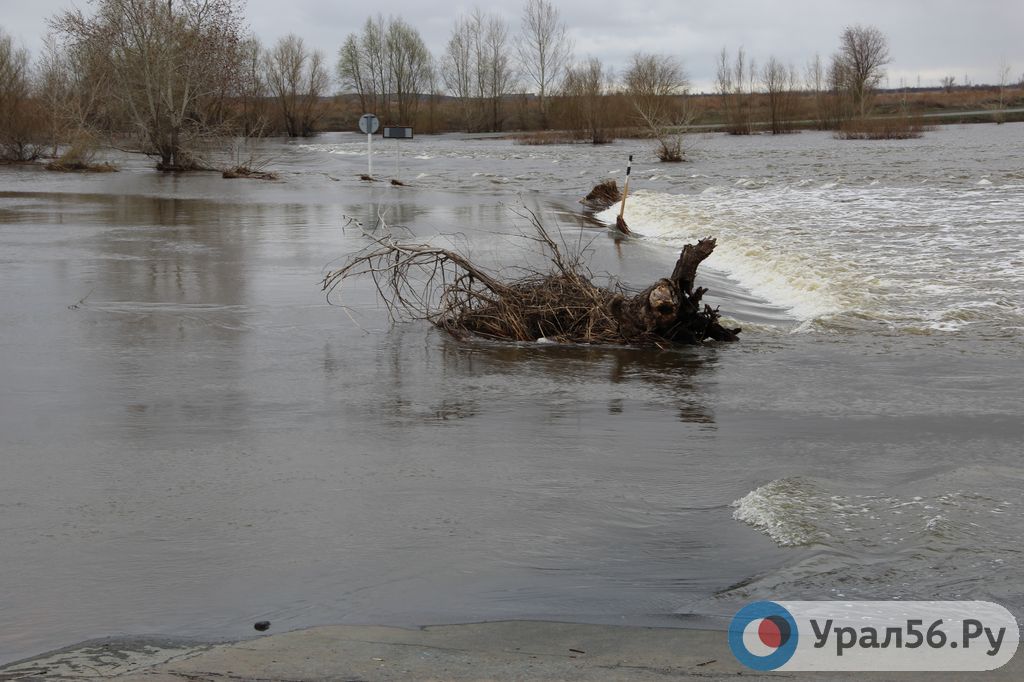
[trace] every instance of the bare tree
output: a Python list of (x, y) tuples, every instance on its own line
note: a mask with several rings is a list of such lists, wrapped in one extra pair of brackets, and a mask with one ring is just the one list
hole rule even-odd
[(478, 40), (478, 33), (471, 17), (458, 17), (441, 60), (441, 73), (443, 82), (450, 93), (457, 99), (463, 125), (467, 131), (472, 131), (477, 123), (473, 104), (477, 89), (476, 83), (477, 71), (474, 66), (475, 44)]
[(399, 123), (406, 125), (415, 125), (421, 96), (429, 89), (433, 66), (432, 58), (417, 30), (400, 18), (391, 17), (386, 20), (380, 15), (367, 19), (361, 35), (349, 34), (338, 52), (337, 73), (343, 88), (358, 95), (362, 112), (375, 112), (386, 124)]
[(951, 93), (955, 87), (956, 79), (955, 75), (948, 75), (941, 78), (940, 82), (943, 89), (946, 93)]
[(1000, 108), (1004, 108), (1005, 104), (1004, 99), (1004, 91), (1010, 83), (1010, 79), (1011, 67), (1005, 56), (1000, 59), (997, 75), (998, 76), (999, 98), (999, 104)]
[(37, 158), (43, 149), (41, 132), (32, 96), (32, 76), (29, 52), (24, 48), (15, 47), (13, 39), (0, 29), (0, 159), (11, 161), (25, 161)]
[(1001, 57), (997, 73), (998, 83), (998, 110), (994, 118), (999, 125), (1005, 122), (1005, 114), (1004, 109), (1006, 108), (1005, 95), (1005, 91), (1010, 82), (1010, 78), (1011, 68), (1005, 56)]
[(680, 62), (673, 56), (635, 53), (623, 78), (627, 93), (641, 122), (659, 142), (658, 155), (662, 161), (678, 162), (683, 160), (683, 134), (692, 121), (692, 110), (682, 101), (688, 85), (688, 79)]
[(358, 94), (363, 112), (374, 112), (387, 123), (391, 123), (391, 70), (386, 58), (387, 26), (382, 15), (366, 19), (361, 35), (351, 34), (347, 37), (340, 50), (337, 71), (342, 87)]
[(385, 53), (394, 95), (397, 100), (397, 109), (398, 122), (407, 125), (413, 124), (417, 113), (421, 94), (429, 88), (432, 68), (432, 59), (418, 31), (401, 19), (391, 19), (388, 23), (385, 45), (386, 49)]
[(761, 73), (761, 83), (764, 90), (767, 95), (771, 130), (773, 134), (791, 132), (796, 105), (797, 76), (794, 68), (783, 64), (772, 55), (762, 68)]
[(885, 78), (884, 66), (890, 62), (888, 42), (885, 36), (878, 28), (871, 26), (854, 25), (845, 28), (840, 37), (840, 47), (837, 56), (837, 64), (841, 68), (844, 85), (850, 96), (856, 115), (863, 118), (869, 113), (871, 101), (875, 90)]
[(573, 47), (572, 42), (567, 36), (565, 24), (561, 21), (558, 10), (547, 0), (527, 0), (523, 10), (521, 32), (516, 44), (520, 69), (528, 81), (537, 88), (541, 126), (546, 128), (548, 123), (547, 97), (554, 84), (558, 83), (566, 66), (570, 60)]
[(291, 34), (280, 39), (273, 49), (264, 58), (266, 79), (269, 90), (276, 99), (286, 132), (290, 137), (315, 135), (315, 124), (322, 115), (322, 110), (318, 103), (328, 87), (328, 77), (323, 61), (323, 52), (307, 50), (301, 37)]
[(303, 135), (310, 135), (316, 132), (316, 125), (322, 117), (324, 113), (319, 101), (328, 91), (330, 80), (326, 64), (326, 56), (322, 50), (313, 50), (309, 55), (308, 69), (306, 73), (304, 92), (303, 127)]
[(829, 90), (828, 105), (828, 113), (829, 127), (838, 130), (843, 124), (856, 116), (856, 105), (850, 85), (849, 72), (840, 55), (836, 54), (831, 58), (826, 76)]
[(67, 85), (67, 93), (63, 103), (63, 116), (66, 130), (73, 144), (95, 146), (103, 137), (132, 128), (132, 122), (118, 99), (110, 96), (111, 78), (107, 55), (83, 45), (66, 44), (61, 51)]
[(76, 54), (90, 62), (93, 73), (101, 69), (106, 86), (104, 96), (117, 103), (119, 112), (133, 129), (141, 151), (159, 158), (158, 168), (172, 170), (192, 168), (201, 165), (196, 156), (201, 141), (224, 131), (211, 129), (202, 114), (208, 98), (220, 96), (238, 75), (238, 45), (241, 39), (241, 13), (239, 0), (96, 0), (94, 16), (86, 16), (79, 10), (64, 11), (53, 20), (52, 25)]
[(723, 113), (727, 119), (730, 118), (731, 98), (734, 88), (732, 67), (727, 50), (724, 46), (719, 53), (716, 65), (716, 90), (720, 96)]
[(472, 56), (472, 68), (474, 75), (475, 94), (478, 113), (478, 124), (481, 130), (487, 128), (488, 108), (488, 90), (487, 86), (489, 78), (488, 53), (485, 44), (484, 36), (486, 29), (486, 18), (482, 10), (477, 7), (470, 13), (469, 24), (472, 30), (471, 52)]
[(370, 112), (376, 107), (376, 93), (372, 90), (370, 74), (364, 59), (362, 46), (359, 36), (353, 33), (348, 35), (339, 50), (339, 55), (336, 67), (337, 76), (343, 90), (356, 93), (360, 103), (360, 110), (365, 113)]
[(567, 117), (571, 128), (580, 139), (588, 139), (594, 144), (600, 144), (612, 141), (608, 129), (608, 96), (612, 81), (612, 75), (596, 57), (590, 57), (585, 61), (566, 69), (562, 91), (568, 108)]
[(751, 106), (753, 86), (756, 70), (753, 60), (748, 60), (742, 47), (738, 48), (735, 62), (731, 61), (724, 46), (719, 55), (716, 71), (716, 87), (721, 99), (723, 112), (729, 134), (743, 135), (752, 133)]
[(441, 74), (446, 87), (458, 99), (461, 116), (467, 130), (488, 129), (496, 131), (502, 129), (505, 98), (512, 93), (515, 85), (515, 73), (509, 55), (509, 26), (500, 16), (486, 14), (478, 8), (467, 16), (460, 16), (456, 21), (441, 61)]
[(441, 79), (440, 70), (431, 56), (430, 68), (427, 73), (427, 91), (428, 95), (427, 100), (428, 109), (427, 132), (434, 133), (439, 132), (438, 113), (438, 109), (443, 97), (443, 90)]
[(688, 86), (688, 78), (680, 62), (674, 57), (667, 55), (657, 55), (640, 52), (632, 55), (628, 68), (623, 77), (623, 82), (634, 101), (644, 110), (661, 117), (664, 111), (671, 107), (673, 97), (683, 94)]
[(805, 69), (805, 88), (813, 97), (816, 127), (820, 130), (828, 129), (832, 124), (830, 117), (830, 103), (831, 95), (829, 91), (827, 72), (819, 54), (815, 54), (814, 58), (808, 63)]
[(49, 154), (57, 160), (48, 167), (60, 170), (105, 169), (114, 168), (110, 163), (100, 164), (93, 163), (102, 142), (114, 143), (113, 136), (131, 126), (119, 102), (109, 95), (109, 72), (106, 55), (71, 45), (61, 45), (54, 34), (46, 37), (36, 68), (37, 76), (36, 97), (39, 103), (40, 122), (45, 122)]
[(509, 25), (499, 15), (493, 15), (486, 18), (483, 36), (483, 51), (484, 95), (489, 103), (490, 130), (501, 131), (503, 124), (503, 100), (514, 91), (515, 74), (509, 54)]
[(58, 147), (66, 127), (65, 103), (68, 98), (68, 67), (64, 54), (53, 35), (48, 35), (45, 40), (43, 50), (37, 62), (37, 70), (38, 96), (43, 105), (51, 157), (58, 156)]
[(237, 91), (235, 95), (241, 106), (239, 126), (239, 131), (244, 137), (264, 135), (269, 122), (266, 99), (268, 92), (267, 81), (264, 68), (265, 58), (264, 50), (258, 38), (252, 35), (240, 43), (240, 71)]

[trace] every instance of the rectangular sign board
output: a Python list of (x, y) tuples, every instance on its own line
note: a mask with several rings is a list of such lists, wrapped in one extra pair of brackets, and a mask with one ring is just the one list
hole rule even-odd
[(413, 127), (405, 127), (385, 126), (383, 129), (383, 138), (406, 139), (413, 139)]

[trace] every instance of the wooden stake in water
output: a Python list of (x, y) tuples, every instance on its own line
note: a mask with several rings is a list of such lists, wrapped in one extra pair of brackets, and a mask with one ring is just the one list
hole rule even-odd
[(621, 204), (620, 212), (616, 220), (616, 228), (622, 233), (627, 235), (631, 234), (630, 230), (624, 218), (625, 207), (629, 189), (629, 183), (631, 171), (631, 164), (634, 156), (630, 154), (627, 166), (626, 177)]

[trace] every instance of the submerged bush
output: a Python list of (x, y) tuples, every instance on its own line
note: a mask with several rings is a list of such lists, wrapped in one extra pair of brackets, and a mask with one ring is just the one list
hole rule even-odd
[(844, 122), (836, 132), (836, 137), (840, 139), (905, 139), (920, 138), (928, 128), (919, 116), (898, 116), (858, 119)]
[(45, 165), (46, 169), (61, 172), (117, 172), (117, 167), (108, 162), (95, 163), (95, 149), (91, 144), (79, 142), (73, 145), (58, 158)]

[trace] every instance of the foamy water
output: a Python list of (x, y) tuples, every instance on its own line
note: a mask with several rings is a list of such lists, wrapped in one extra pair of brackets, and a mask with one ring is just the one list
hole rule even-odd
[[(849, 268), (840, 262), (822, 262), (807, 250), (786, 249), (783, 240), (766, 238), (758, 233), (743, 216), (730, 191), (709, 188), (697, 195), (679, 195), (640, 191), (630, 197), (628, 222), (632, 232), (638, 236), (663, 242), (677, 248), (707, 236), (714, 236), (719, 243), (707, 264), (728, 274), (751, 292), (789, 310), (799, 320), (809, 320), (838, 313), (852, 305), (850, 293), (843, 280), (851, 275)], [(614, 223), (617, 207), (599, 215), (604, 220)]]
[(893, 489), (874, 492), (855, 491), (835, 481), (798, 477), (775, 480), (759, 487), (733, 503), (733, 518), (761, 531), (782, 547), (806, 547), (814, 551), (796, 563), (756, 578), (730, 592), (733, 596), (750, 596), (775, 590), (783, 583), (790, 594), (820, 592), (828, 584), (837, 597), (934, 598), (974, 598), (1003, 592), (1012, 580), (1019, 553), (1018, 527), (1022, 496), (1018, 469), (965, 466)]
[(804, 478), (780, 479), (761, 486), (733, 503), (733, 517), (762, 531), (780, 546), (822, 545), (838, 547), (858, 546), (868, 548), (905, 543), (922, 534), (939, 533), (945, 536), (972, 533), (972, 528), (981, 528), (974, 518), (1016, 513), (1022, 498), (1018, 491), (1001, 486), (993, 488), (990, 481), (986, 481), (986, 494), (976, 493), (979, 473), (965, 470), (920, 484), (926, 495), (898, 496), (883, 494), (838, 494), (828, 489), (826, 483)]
[[(969, 327), (978, 333), (997, 334), (1020, 328), (1024, 317), (1024, 232), (1023, 228), (1024, 184), (988, 185), (983, 190), (923, 184), (912, 186), (838, 186), (833, 183), (765, 183), (752, 188), (745, 182), (707, 188), (695, 195), (640, 191), (629, 200), (629, 225), (636, 235), (678, 246), (712, 234), (720, 244), (707, 264), (725, 271), (752, 292), (786, 308), (799, 319), (819, 322), (825, 328), (871, 323), (907, 332), (954, 331)], [(600, 217), (613, 221), (614, 208)]]
[[(602, 179), (624, 180), (625, 156), (636, 154), (626, 220), (638, 238), (673, 249), (708, 235), (718, 238), (718, 247), (707, 265), (726, 273), (749, 293), (785, 310), (807, 330), (929, 334), (961, 332), (976, 336), (1020, 336), (1024, 329), (1024, 170), (1020, 155), (1023, 124), (942, 127), (915, 141), (840, 141), (824, 133), (738, 138), (719, 135), (688, 136), (689, 163), (674, 165), (655, 161), (651, 142), (630, 140), (603, 147), (584, 145), (523, 146), (499, 139), (461, 140), (450, 136), (418, 138), (404, 146), (379, 144), (374, 147), (375, 168), (416, 181), (419, 186), (453, 191), (486, 191), (503, 200), (524, 193), (560, 194), (575, 201)], [(354, 135), (298, 147), (313, 157), (343, 159), (355, 169), (366, 157), (365, 139)], [(597, 216), (612, 225), (618, 206)]]

